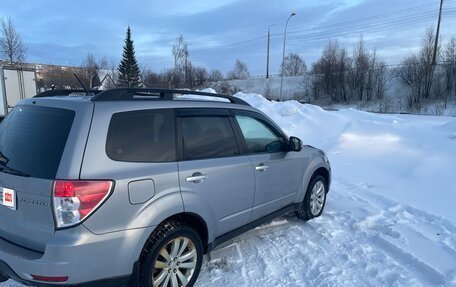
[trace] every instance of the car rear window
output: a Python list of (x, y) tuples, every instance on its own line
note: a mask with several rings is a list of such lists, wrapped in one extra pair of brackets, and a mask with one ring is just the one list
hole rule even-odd
[(75, 112), (70, 110), (58, 108), (44, 107), (15, 107), (0, 125), (0, 171), (21, 175), (47, 179), (54, 179), (56, 175), (60, 162), (74, 118)]
[(146, 110), (117, 113), (113, 115), (109, 127), (106, 145), (106, 152), (109, 158), (117, 161), (136, 162), (167, 162), (176, 160), (174, 116), (173, 111), (164, 109), (162, 110), (159, 109), (155, 110)]

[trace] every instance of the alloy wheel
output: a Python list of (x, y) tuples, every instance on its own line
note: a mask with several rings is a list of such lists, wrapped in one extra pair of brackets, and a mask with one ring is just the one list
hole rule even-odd
[(188, 237), (178, 237), (171, 240), (163, 246), (155, 260), (154, 267), (154, 271), (152, 277), (152, 282), (154, 287), (185, 287), (191, 279), (195, 271), (198, 257), (196, 248), (193, 242)]

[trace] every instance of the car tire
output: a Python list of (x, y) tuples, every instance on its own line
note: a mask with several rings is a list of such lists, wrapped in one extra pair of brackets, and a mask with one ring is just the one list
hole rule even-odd
[(301, 209), (296, 211), (296, 215), (300, 218), (306, 221), (321, 215), (325, 206), (326, 200), (327, 190), (327, 181), (323, 176), (319, 175), (314, 175), (310, 181), (307, 190)]
[(5, 282), (9, 280), (9, 278), (1, 274), (0, 275), (0, 282)]
[(193, 286), (197, 278), (201, 268), (203, 253), (203, 246), (199, 235), (194, 229), (179, 222), (171, 221), (160, 225), (152, 234), (149, 238), (145, 246), (141, 255), (140, 285), (145, 287), (160, 286), (158, 287), (167, 286), (177, 287), (182, 286), (189, 287)]

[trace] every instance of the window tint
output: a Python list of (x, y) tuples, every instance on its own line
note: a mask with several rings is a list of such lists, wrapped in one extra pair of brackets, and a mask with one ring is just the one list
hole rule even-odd
[(113, 115), (110, 123), (106, 146), (107, 155), (113, 160), (135, 162), (161, 162), (172, 161), (176, 160), (175, 141), (174, 116), (172, 110), (146, 110), (144, 111), (137, 111), (117, 113)]
[(261, 121), (257, 119), (249, 117), (243, 116), (236, 116), (236, 119), (241, 129), (242, 133), (244, 137), (249, 151), (252, 153), (270, 152), (285, 151), (286, 147), (283, 137), (274, 129), (270, 127)]
[(229, 156), (239, 154), (239, 149), (236, 141), (235, 136), (228, 117), (210, 116), (200, 117), (185, 117), (181, 118), (182, 130), (183, 135), (184, 157), (186, 159), (196, 159)]
[(61, 159), (74, 118), (75, 112), (70, 110), (46, 107), (15, 107), (0, 125), (0, 167), (4, 172), (8, 172), (16, 174), (28, 175), (34, 177), (48, 179), (54, 179)]

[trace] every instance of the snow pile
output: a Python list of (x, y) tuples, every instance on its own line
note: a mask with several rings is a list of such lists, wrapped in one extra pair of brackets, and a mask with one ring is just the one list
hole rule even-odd
[[(456, 118), (406, 115), (377, 115), (350, 109), (333, 112), (325, 111), (316, 106), (300, 104), (294, 101), (280, 102), (271, 102), (259, 95), (238, 93), (237, 96), (266, 113), (290, 135), (298, 136), (306, 143), (325, 150), (333, 166), (333, 180), (325, 211), (321, 217), (305, 223), (292, 215), (285, 216), (240, 236), (208, 255), (197, 283), (198, 287), (260, 286), (456, 286), (456, 186), (454, 182), (456, 159)], [(10, 281), (0, 286), (21, 286)]]
[[(269, 102), (260, 95), (237, 93), (239, 97), (261, 110), (276, 121), (289, 135), (299, 136), (304, 142), (325, 149), (333, 168), (333, 182), (325, 213), (320, 218), (304, 223), (292, 216), (287, 216), (241, 236), (225, 247), (213, 252), (207, 260), (199, 281), (199, 286), (456, 286), (456, 213), (453, 208), (456, 201), (456, 186), (453, 179), (456, 160), (456, 118), (402, 115), (377, 115), (350, 109), (331, 113), (311, 105), (302, 105), (294, 101), (280, 102)], [(216, 266), (221, 262), (225, 262), (223, 269)]]
[(451, 117), (416, 116), (410, 115), (380, 115), (349, 109), (336, 112), (326, 111), (314, 105), (303, 105), (295, 101), (279, 102), (270, 102), (260, 95), (238, 93), (237, 96), (263, 111), (282, 127), (287, 134), (300, 137), (305, 144), (310, 144), (325, 150), (333, 166), (334, 179), (340, 181), (348, 181), (368, 186), (371, 190), (394, 200), (446, 218), (456, 222), (456, 213), (452, 209), (456, 200), (456, 187), (452, 180), (456, 166), (456, 119)]

